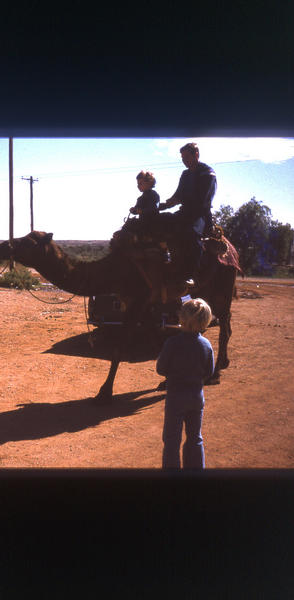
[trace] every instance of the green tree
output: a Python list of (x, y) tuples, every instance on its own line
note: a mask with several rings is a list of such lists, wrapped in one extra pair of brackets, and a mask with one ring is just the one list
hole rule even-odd
[(229, 205), (221, 205), (219, 209), (219, 210), (213, 212), (213, 217), (217, 225), (220, 225), (222, 228), (226, 237), (230, 238), (230, 226), (231, 220), (234, 214), (234, 212), (233, 208)]
[(269, 250), (269, 234), (271, 223), (271, 211), (269, 207), (262, 205), (263, 204), (254, 197), (249, 201), (241, 206), (228, 221), (229, 229), (229, 238), (235, 246), (239, 253), (241, 263), (245, 271), (249, 274), (260, 274), (266, 270), (269, 266), (268, 260)]
[(290, 224), (283, 224), (278, 221), (272, 221), (271, 223), (269, 235), (270, 252), (269, 257), (270, 261), (278, 264), (279, 265), (287, 265), (290, 261), (290, 252), (294, 237), (294, 230), (292, 229)]

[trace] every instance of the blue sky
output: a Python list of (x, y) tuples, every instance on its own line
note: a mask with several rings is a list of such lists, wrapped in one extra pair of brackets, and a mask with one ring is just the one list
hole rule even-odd
[[(124, 219), (139, 195), (136, 184), (136, 175), (141, 170), (151, 170), (157, 179), (156, 188), (163, 202), (170, 197), (176, 189), (180, 175), (184, 168), (178, 149), (189, 140), (198, 142), (200, 150), (200, 159), (214, 168), (217, 174), (218, 188), (213, 204), (214, 211), (222, 204), (230, 204), (235, 210), (254, 196), (271, 209), (273, 218), (283, 223), (290, 223), (294, 229), (294, 138), (216, 138), (136, 139), (72, 139), (13, 139), (14, 221), (14, 237), (26, 235), (30, 229), (30, 195), (29, 182), (20, 178), (33, 176), (37, 181), (33, 185), (34, 201), (34, 229), (53, 232), (55, 239), (75, 239), (79, 240), (110, 239), (113, 232), (121, 227)], [(0, 143), (0, 188), (1, 208), (0, 239), (7, 239), (9, 235), (9, 200), (8, 139), (1, 138)]]

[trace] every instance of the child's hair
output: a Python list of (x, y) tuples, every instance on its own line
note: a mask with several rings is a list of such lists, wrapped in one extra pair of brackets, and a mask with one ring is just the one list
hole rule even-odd
[(156, 180), (153, 174), (154, 173), (152, 173), (148, 171), (147, 172), (141, 171), (136, 177), (137, 180), (142, 180), (145, 182), (150, 183), (150, 184), (152, 188), (155, 186), (156, 182)]
[(212, 318), (212, 313), (210, 307), (204, 300), (200, 298), (196, 298), (187, 301), (183, 304), (179, 313), (179, 318), (181, 326), (187, 331), (194, 332), (203, 332), (208, 326)]

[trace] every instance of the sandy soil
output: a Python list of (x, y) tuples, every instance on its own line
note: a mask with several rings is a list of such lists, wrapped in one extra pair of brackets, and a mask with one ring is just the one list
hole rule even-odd
[[(83, 298), (75, 297), (69, 302), (60, 304), (61, 300), (69, 299), (70, 295), (56, 290), (35, 292), (39, 301), (28, 292), (0, 288), (0, 307), (2, 316), (1, 339), (0, 434), (0, 468), (50, 467), (139, 468), (161, 468), (164, 393), (155, 391), (161, 379), (155, 372), (155, 362), (142, 354), (138, 363), (134, 362), (134, 356), (121, 363), (114, 386), (114, 398), (109, 406), (98, 406), (94, 399), (108, 372), (109, 364), (102, 339), (95, 350), (90, 345)], [(203, 429), (207, 468), (294, 468), (294, 388), (293, 369), (294, 343), (294, 281), (238, 280), (239, 299), (232, 304), (232, 335), (229, 346), (230, 367), (222, 373), (220, 385), (204, 387), (206, 401)], [(219, 327), (209, 328), (207, 334), (216, 352)]]

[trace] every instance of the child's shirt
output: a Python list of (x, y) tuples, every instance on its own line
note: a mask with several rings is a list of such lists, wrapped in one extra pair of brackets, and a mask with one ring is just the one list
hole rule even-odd
[(153, 215), (158, 213), (158, 207), (160, 200), (158, 193), (155, 190), (151, 189), (143, 192), (143, 193), (137, 200), (135, 208), (141, 210), (141, 216), (149, 215)]
[(214, 370), (214, 356), (212, 347), (209, 341), (199, 333), (193, 333), (184, 331), (167, 339), (164, 344), (156, 365), (157, 373), (166, 377), (167, 381), (167, 389), (168, 397), (179, 397), (186, 395), (193, 397), (203, 398), (203, 386), (204, 380), (212, 375)]

